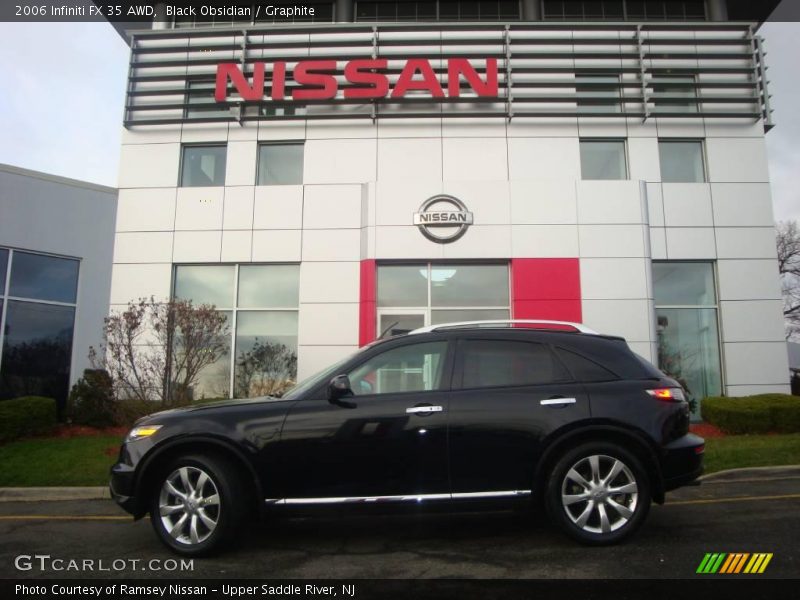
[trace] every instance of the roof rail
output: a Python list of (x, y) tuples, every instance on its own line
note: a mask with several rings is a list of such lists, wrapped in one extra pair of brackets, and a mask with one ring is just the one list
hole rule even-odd
[[(575, 331), (586, 334), (598, 335), (598, 333), (582, 324), (564, 321), (538, 320), (507, 319), (505, 320), (485, 320), (458, 322), (427, 326), (413, 330), (408, 334), (411, 335), (436, 331), (444, 329), (475, 327), (494, 325), (513, 325), (517, 324), (530, 325), (551, 325), (568, 327), (572, 327)], [(548, 329), (548, 327), (543, 327), (540, 329)]]

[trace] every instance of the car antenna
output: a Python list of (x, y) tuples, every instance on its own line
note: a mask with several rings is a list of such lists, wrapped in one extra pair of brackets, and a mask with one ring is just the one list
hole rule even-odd
[(398, 322), (400, 321), (395, 321), (384, 330), (378, 338), (379, 339), (383, 339), (386, 334), (393, 328), (400, 323)]

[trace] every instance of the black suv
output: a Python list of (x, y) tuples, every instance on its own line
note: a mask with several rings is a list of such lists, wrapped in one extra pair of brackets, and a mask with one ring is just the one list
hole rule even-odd
[(111, 473), (111, 495), (137, 519), (149, 512), (155, 532), (168, 547), (187, 556), (206, 553), (228, 541), (245, 518), (287, 508), (351, 504), (404, 503), (527, 503), (535, 510), (544, 505), (551, 519), (568, 535), (586, 544), (613, 544), (634, 532), (646, 517), (652, 499), (663, 504), (666, 492), (696, 479), (702, 472), (704, 440), (688, 432), (689, 409), (679, 384), (633, 353), (622, 338), (596, 334), (581, 325), (547, 322), (504, 321), (430, 327), (374, 343), (292, 389), (284, 397), (226, 401), (156, 413), (138, 421), (124, 443)]

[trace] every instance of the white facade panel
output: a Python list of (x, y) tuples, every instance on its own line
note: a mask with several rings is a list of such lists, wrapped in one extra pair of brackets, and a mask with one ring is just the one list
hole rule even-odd
[(114, 263), (172, 263), (173, 239), (174, 234), (171, 230), (167, 232), (118, 232), (115, 238), (114, 252), (113, 259)]
[(357, 303), (359, 299), (359, 278), (360, 262), (318, 262), (304, 261), (300, 268), (300, 294), (299, 298), (301, 303)]
[(768, 341), (772, 342), (785, 340), (785, 333), (782, 316), (783, 304), (782, 300), (768, 300), (766, 301), (724, 301), (720, 303), (721, 313), (721, 321), (725, 340), (729, 342), (759, 342)]
[(774, 227), (774, 220), (770, 185), (766, 183), (713, 183), (711, 189), (715, 224), (719, 227), (741, 226), (750, 227)]
[(228, 141), (227, 148), (226, 167), (225, 184), (228, 186), (251, 186), (255, 184), (256, 180), (257, 156), (257, 143), (254, 141)]
[(664, 208), (664, 224), (668, 227), (710, 227), (714, 225), (712, 210), (710, 185), (702, 183), (664, 183), (662, 187)]
[(769, 182), (769, 176), (765, 143), (763, 138), (713, 138), (706, 141), (706, 149), (708, 160), (709, 181), (716, 183), (725, 182), (745, 183), (752, 182)]
[(361, 231), (357, 229), (349, 229), (345, 230), (307, 230), (303, 232), (302, 243), (302, 260), (307, 261), (355, 261), (361, 259)]
[(141, 298), (153, 297), (157, 299), (165, 299), (170, 297), (172, 265), (168, 264), (115, 264), (112, 271), (110, 304), (118, 304), (123, 305)]
[(621, 336), (629, 342), (640, 342), (649, 343), (651, 338), (650, 327), (651, 304), (645, 298), (635, 300), (586, 300), (582, 301), (583, 323), (598, 332)]
[(645, 226), (641, 225), (579, 225), (580, 257), (608, 258), (617, 257), (623, 258), (648, 256), (645, 247)]
[(176, 231), (173, 250), (173, 262), (180, 263), (220, 262), (221, 258), (222, 230), (215, 231)]
[(180, 144), (174, 143), (164, 143), (162, 144), (139, 144), (123, 145), (121, 151), (118, 184), (119, 188), (144, 188), (175, 187), (178, 183), (178, 179), (180, 156)]
[(724, 343), (724, 352), (727, 377), (726, 383), (731, 386), (742, 385), (778, 385), (788, 383), (788, 360), (787, 347), (785, 341), (772, 342)]
[(377, 143), (377, 181), (399, 181), (406, 182), (412, 179), (418, 181), (441, 180), (443, 176), (442, 139), (438, 138), (394, 138), (379, 139)]
[(717, 265), (719, 277), (718, 286), (721, 300), (776, 300), (781, 298), (777, 262), (773, 260), (719, 260)]
[(168, 188), (154, 188), (124, 189), (119, 191), (116, 224), (116, 231), (170, 231), (174, 229), (176, 195), (176, 190), (173, 186)]
[(671, 260), (712, 259), (716, 258), (716, 250), (714, 238), (714, 229), (710, 227), (705, 228), (697, 227), (665, 227), (667, 258)]
[(644, 216), (639, 182), (631, 181), (577, 181), (577, 193), (578, 219), (581, 224), (635, 224), (642, 223)]
[(628, 258), (582, 258), (580, 262), (581, 284), (581, 291), (584, 300), (606, 300), (643, 299), (647, 298), (646, 273), (648, 266), (648, 261), (644, 259)]
[(235, 263), (250, 262), (252, 258), (252, 231), (222, 231), (222, 243), (220, 259), (223, 262)]
[(508, 180), (508, 165), (506, 145), (506, 140), (499, 138), (484, 138), (480, 139), (466, 138), (442, 138), (443, 152), (443, 180)]
[(511, 229), (512, 255), (521, 257), (538, 258), (551, 258), (574, 257), (579, 255), (578, 228), (574, 225), (513, 225)]
[(223, 210), (225, 187), (183, 187), (178, 189), (176, 203), (175, 229), (188, 231), (207, 230), (221, 230), (223, 223)]
[(237, 187), (226, 187), (224, 192), (223, 213), (223, 229), (228, 230), (249, 230), (253, 228), (254, 206), (254, 199), (255, 187), (251, 186), (241, 186)]
[(509, 176), (511, 180), (550, 179), (560, 179), (574, 180), (580, 178), (580, 165), (579, 142), (577, 137), (552, 138), (529, 138), (516, 137), (508, 139)]
[(300, 185), (277, 185), (273, 186), (255, 186), (254, 203), (252, 220), (254, 229), (302, 229), (304, 187)]
[(630, 168), (630, 179), (651, 182), (656, 182), (661, 180), (658, 140), (654, 138), (644, 137), (628, 137), (628, 160)]
[(304, 184), (362, 183), (375, 180), (376, 176), (376, 155), (377, 139), (337, 139), (331, 140), (308, 140), (305, 145)]
[(361, 185), (307, 185), (304, 191), (303, 218), (303, 228), (308, 229), (352, 229), (361, 227), (361, 214), (362, 194)]
[(302, 235), (300, 230), (253, 230), (252, 235), (252, 261), (257, 262), (301, 262), (301, 243)]
[(509, 183), (512, 222), (516, 224), (577, 224), (577, 195), (574, 180), (570, 179), (552, 180), (544, 179), (535, 181), (516, 180)]
[(301, 303), (299, 310), (299, 322), (298, 345), (351, 346), (358, 344), (358, 323), (359, 307), (358, 303)]
[(745, 258), (760, 258), (771, 259), (776, 258), (776, 232), (774, 227), (718, 227), (715, 231), (718, 258), (722, 259)]

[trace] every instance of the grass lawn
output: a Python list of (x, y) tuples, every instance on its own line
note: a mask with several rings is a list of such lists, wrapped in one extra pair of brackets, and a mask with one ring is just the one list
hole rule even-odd
[[(0, 446), (0, 487), (51, 486), (104, 486), (108, 484), (109, 469), (116, 459), (116, 454), (122, 441), (121, 436), (102, 434), (62, 438), (31, 438), (13, 442)], [(110, 454), (112, 447), (115, 454)]]
[(749, 467), (790, 465), (800, 464), (800, 434), (777, 434), (773, 435), (738, 435), (706, 440), (705, 465), (707, 473), (736, 468)]

